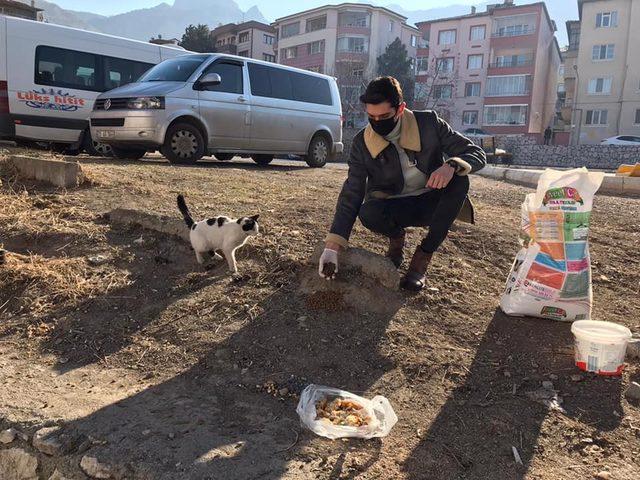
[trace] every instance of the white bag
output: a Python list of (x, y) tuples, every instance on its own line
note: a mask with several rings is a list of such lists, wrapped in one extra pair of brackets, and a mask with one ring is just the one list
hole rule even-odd
[(604, 178), (604, 173), (589, 172), (585, 167), (566, 171), (545, 170), (538, 181), (537, 191), (526, 196), (521, 208), (521, 243), (523, 247), (517, 254), (506, 284), (506, 288), (500, 303), (502, 310), (509, 315), (539, 317), (567, 321), (590, 319), (592, 303), (591, 272), (588, 239), (590, 216), (594, 196)]
[[(296, 410), (300, 418), (302, 424), (318, 435), (332, 439), (351, 437), (364, 438), (383, 437), (387, 436), (398, 419), (387, 398), (379, 395), (370, 400), (339, 389), (311, 384), (305, 388), (302, 393)], [(364, 425), (359, 427), (335, 425), (325, 419), (318, 419), (316, 407), (319, 402), (328, 398), (332, 399), (336, 397), (352, 400), (363, 406), (371, 420), (368, 425)]]

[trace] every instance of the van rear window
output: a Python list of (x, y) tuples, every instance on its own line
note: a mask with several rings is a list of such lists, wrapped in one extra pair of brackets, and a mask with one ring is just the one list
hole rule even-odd
[(149, 63), (100, 55), (48, 46), (41, 46), (36, 47), (35, 72), (35, 84), (101, 92), (135, 81), (143, 73), (154, 65)]
[(320, 77), (255, 63), (248, 63), (252, 96), (257, 96), (290, 100), (325, 105), (333, 105), (328, 79)]

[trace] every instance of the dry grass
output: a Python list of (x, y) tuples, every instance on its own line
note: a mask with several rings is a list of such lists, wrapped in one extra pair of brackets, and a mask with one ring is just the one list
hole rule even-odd
[[(5, 284), (12, 287), (15, 293), (14, 297), (18, 304), (13, 310), (18, 313), (28, 312), (33, 315), (37, 316), (48, 313), (54, 307), (59, 308), (72, 305), (100, 295), (104, 295), (113, 290), (124, 287), (130, 284), (129, 275), (109, 266), (97, 267), (90, 267), (84, 258), (48, 258), (38, 255), (22, 255), (13, 253), (8, 255), (6, 263), (0, 267)], [(9, 302), (11, 298), (4, 301)]]

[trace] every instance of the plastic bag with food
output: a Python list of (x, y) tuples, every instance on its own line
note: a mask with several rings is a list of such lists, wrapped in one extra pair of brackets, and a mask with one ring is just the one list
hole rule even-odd
[(296, 410), (300, 418), (302, 424), (318, 435), (332, 439), (350, 437), (365, 438), (384, 437), (388, 435), (398, 419), (387, 398), (380, 396), (376, 396), (370, 400), (339, 389), (311, 384), (306, 387), (302, 393)]
[(604, 173), (590, 172), (585, 167), (566, 171), (546, 169), (539, 179), (536, 192), (526, 196), (521, 208), (521, 240), (522, 248), (517, 254), (506, 284), (500, 303), (502, 310), (509, 315), (529, 316), (568, 321), (590, 319), (592, 303), (591, 272), (588, 237), (593, 199), (604, 178)]

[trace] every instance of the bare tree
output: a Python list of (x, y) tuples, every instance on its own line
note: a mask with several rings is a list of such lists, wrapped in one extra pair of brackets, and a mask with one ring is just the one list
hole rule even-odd
[[(459, 59), (452, 57), (432, 57), (426, 75), (419, 75), (422, 79), (416, 81), (415, 92), (415, 101), (419, 108), (437, 110), (445, 116), (451, 116), (459, 114), (455, 110), (455, 100), (458, 96), (459, 74)], [(453, 58), (453, 62), (452, 68), (445, 68), (447, 58)], [(418, 64), (415, 68), (419, 68)], [(446, 111), (448, 115), (444, 115)]]
[(362, 62), (340, 61), (336, 63), (334, 74), (340, 93), (342, 104), (342, 109), (343, 115), (346, 121), (346, 127), (354, 127), (353, 120), (361, 114), (362, 108), (359, 98), (364, 91), (371, 78), (366, 66)]

